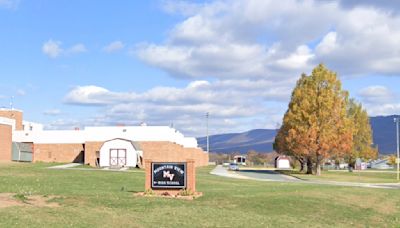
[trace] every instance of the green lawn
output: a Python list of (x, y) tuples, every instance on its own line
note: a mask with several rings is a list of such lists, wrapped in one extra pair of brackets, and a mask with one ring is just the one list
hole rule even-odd
[(204, 196), (193, 201), (144, 197), (136, 197), (132, 194), (144, 190), (144, 172), (118, 172), (44, 169), (49, 164), (14, 164), (10, 165), (0, 164), (0, 192), (15, 193), (32, 192), (37, 195), (50, 195), (58, 197), (54, 200), (62, 206), (53, 208), (43, 207), (19, 206), (0, 209), (0, 227), (145, 227), (311, 227), (366, 227), (400, 227), (400, 191), (396, 190), (357, 188), (290, 183), (262, 182), (224, 178), (208, 174), (212, 167), (197, 169), (197, 188), (204, 193)]
[(345, 171), (323, 171), (321, 176), (309, 175), (293, 170), (294, 171), (290, 170), (286, 171), (278, 171), (287, 174), (306, 180), (318, 180), (331, 181), (350, 182), (373, 183), (397, 183), (396, 177), (396, 173), (385, 172), (373, 171), (374, 172), (368, 171), (351, 172)]

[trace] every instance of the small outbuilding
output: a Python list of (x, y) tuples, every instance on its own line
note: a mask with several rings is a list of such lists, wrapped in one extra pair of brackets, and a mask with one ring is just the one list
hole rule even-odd
[(104, 142), (100, 150), (99, 157), (99, 161), (100, 167), (120, 168), (125, 167), (134, 167), (141, 166), (142, 156), (143, 154), (139, 147), (129, 140), (118, 138)]
[(290, 161), (288, 157), (283, 155), (281, 156), (279, 156), (275, 158), (275, 168), (280, 169), (289, 169), (291, 168), (290, 163)]
[(246, 157), (242, 155), (237, 155), (235, 156), (234, 157), (234, 163), (242, 165), (246, 165)]

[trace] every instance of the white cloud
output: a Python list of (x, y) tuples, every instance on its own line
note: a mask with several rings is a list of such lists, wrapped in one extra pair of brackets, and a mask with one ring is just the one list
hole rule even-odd
[[(188, 1), (164, 1), (163, 9), (169, 13), (178, 13), (183, 19), (169, 30), (163, 42), (138, 44), (134, 50), (134, 54), (143, 61), (166, 72), (173, 77), (189, 79), (191, 83), (182, 88), (159, 86), (140, 93), (136, 92), (118, 92), (95, 86), (80, 86), (72, 89), (65, 97), (65, 103), (77, 105), (97, 105), (101, 114), (87, 120), (87, 124), (113, 124), (119, 121), (133, 124), (143, 121), (153, 124), (169, 125), (173, 121), (175, 126), (196, 135), (202, 135), (205, 112), (211, 112), (213, 132), (228, 132), (244, 130), (243, 127), (250, 128), (274, 127), (281, 119), (294, 84), (302, 72), (309, 73), (312, 67), (322, 62), (341, 76), (350, 77), (376, 74), (396, 76), (400, 76), (400, 15), (385, 7), (375, 6), (381, 4), (352, 4), (345, 6), (344, 1), (282, 0), (278, 2), (273, 0), (216, 0), (203, 3), (192, 3)], [(397, 94), (381, 86), (372, 86), (359, 91), (359, 95), (371, 115), (390, 113), (400, 109), (396, 101)], [(104, 51), (115, 51), (125, 48), (122, 42), (115, 41), (104, 47)]]
[[(228, 80), (212, 82), (203, 81), (193, 81), (183, 88), (167, 87), (156, 87), (141, 93), (131, 92), (113, 92), (101, 87), (93, 86), (81, 86), (73, 88), (65, 97), (64, 102), (68, 104), (87, 106), (99, 106), (104, 114), (90, 120), (86, 124), (107, 125), (123, 121), (126, 124), (135, 124), (144, 121), (152, 125), (168, 125), (172, 122), (182, 130), (193, 135), (201, 135), (203, 117), (206, 112), (211, 112), (216, 132), (218, 127), (218, 132), (225, 132), (248, 130), (247, 126), (253, 126), (254, 117), (265, 119), (259, 122), (262, 126), (276, 126), (276, 119), (261, 118), (265, 113), (282, 114), (284, 110), (268, 104), (268, 102), (286, 102), (291, 89), (286, 87), (285, 83), (262, 80), (255, 81), (247, 80)], [(232, 122), (241, 123), (248, 122), (248, 124), (231, 126)]]
[(382, 116), (389, 115), (398, 115), (400, 112), (400, 103), (390, 103), (386, 104), (382, 104), (373, 106), (371, 105), (366, 105), (366, 108), (370, 116), (379, 116), (384, 115)]
[(65, 51), (68, 53), (74, 54), (77, 53), (82, 53), (87, 51), (86, 46), (80, 43), (78, 44), (73, 45), (71, 48), (70, 48)]
[(399, 95), (395, 93), (388, 88), (384, 86), (379, 85), (375, 85), (364, 88), (359, 91), (359, 95), (361, 98), (367, 110), (369, 115), (373, 116), (380, 115), (392, 115), (400, 113), (400, 104), (398, 100)]
[(295, 52), (284, 58), (276, 61), (277, 65), (283, 68), (290, 69), (298, 69), (302, 70), (303, 69), (307, 69), (311, 68), (310, 61), (314, 58), (314, 54), (312, 54), (310, 47), (309, 49), (306, 45), (302, 45), (297, 48)]
[(125, 44), (123, 42), (119, 41), (114, 41), (112, 42), (103, 48), (104, 51), (109, 53), (114, 52), (121, 50), (125, 47)]
[(382, 103), (380, 104), (385, 103), (393, 101), (395, 97), (394, 93), (390, 91), (387, 87), (379, 85), (373, 85), (375, 86), (371, 86), (361, 89), (359, 92), (359, 94), (365, 102), (377, 104)]
[(16, 9), (18, 7), (20, 0), (0, 0), (0, 8), (11, 9)]
[(135, 94), (109, 92), (111, 91), (104, 88), (92, 85), (88, 86), (79, 86), (70, 91), (64, 98), (64, 102), (69, 104), (90, 105), (103, 105), (112, 104), (124, 101), (128, 101), (133, 98), (134, 98)]
[[(306, 43), (324, 33), (324, 24), (318, 24), (335, 17), (322, 18), (317, 21), (314, 19), (320, 14), (329, 15), (336, 6), (331, 4), (319, 6), (309, 1), (304, 2), (288, 0), (276, 5), (274, 1), (260, 1), (250, 0), (233, 2), (223, 1), (216, 1), (194, 6), (190, 9), (195, 12), (173, 28), (164, 44), (145, 44), (138, 47), (137, 54), (139, 58), (152, 65), (169, 72), (171, 76), (192, 78), (213, 77), (221, 79), (247, 77), (258, 78), (276, 78), (286, 74), (297, 72), (296, 78), (300, 74), (299, 70), (307, 71), (315, 60), (313, 50)], [(309, 17), (298, 17), (299, 14), (309, 14)], [(181, 8), (180, 2), (176, 7)], [(169, 9), (173, 3), (169, 2)], [(186, 2), (184, 8), (188, 8)]]
[(61, 114), (61, 110), (57, 109), (48, 109), (50, 110), (46, 110), (42, 113), (45, 115), (50, 116), (56, 116)]
[(62, 129), (72, 130), (76, 128), (83, 128), (83, 126), (81, 122), (75, 119), (67, 119), (59, 118), (59, 119), (51, 121), (50, 123), (45, 126), (45, 129), (49, 130), (53, 130)]
[(316, 52), (323, 55), (326, 55), (330, 53), (335, 50), (336, 47), (337, 49), (337, 33), (335, 32), (329, 32), (329, 33), (325, 35), (321, 42), (320, 42), (316, 48)]
[(139, 58), (151, 65), (167, 71), (171, 76), (193, 78), (214, 77), (220, 79), (226, 78), (255, 77), (281, 77), (286, 74), (296, 78), (302, 71), (309, 71), (311, 66), (323, 62), (342, 75), (379, 74), (400, 75), (400, 60), (398, 56), (400, 49), (400, 15), (391, 13), (375, 6), (380, 4), (361, 4), (350, 7), (341, 7), (343, 2), (306, 0), (302, 1), (290, 0), (275, 1), (271, 0), (239, 0), (234, 2), (221, 0), (199, 4), (195, 3), (167, 1), (165, 8), (169, 13), (173, 12), (182, 14), (185, 19), (172, 28), (168, 36), (163, 43), (158, 44), (152, 43), (139, 45), (136, 52)]
[(26, 95), (26, 91), (22, 89), (19, 89), (16, 91), (17, 95), (21, 96), (25, 96)]
[(49, 40), (43, 44), (42, 48), (42, 52), (51, 58), (56, 58), (62, 55), (71, 54), (76, 54), (86, 52), (87, 50), (84, 44), (79, 43), (72, 46), (70, 48), (64, 49), (61, 47), (62, 43), (61, 41), (56, 41), (51, 39)]
[[(69, 104), (84, 105), (114, 105), (122, 103), (130, 103), (134, 102), (149, 103), (164, 105), (201, 105), (206, 104), (231, 105), (239, 105), (243, 103), (258, 103), (261, 101), (286, 101), (291, 92), (291, 88), (286, 86), (284, 82), (277, 82), (262, 80), (255, 81), (249, 80), (225, 80), (211, 83), (207, 81), (194, 81), (190, 83), (184, 88), (167, 87), (159, 86), (151, 89), (142, 93), (128, 92), (113, 92), (101, 87), (92, 85), (86, 86), (78, 86), (72, 89), (64, 98), (64, 102)], [(253, 99), (257, 101), (252, 102)]]
[[(223, 101), (228, 103), (235, 99), (238, 106), (253, 105), (248, 102), (254, 100), (260, 103), (260, 97), (267, 100), (275, 97), (275, 102), (287, 101), (294, 84), (302, 72), (309, 73), (312, 67), (322, 62), (345, 78), (355, 75), (361, 78), (366, 75), (400, 76), (400, 14), (397, 13), (400, 7), (388, 9), (395, 3), (366, 1), (362, 3), (354, 1), (345, 6), (344, 1), (283, 0), (278, 3), (273, 0), (243, 0), (233, 1), (217, 0), (204, 3), (196, 3), (167, 1), (165, 9), (168, 13), (179, 13), (184, 19), (172, 28), (162, 43), (143, 43), (137, 46), (136, 53), (139, 58), (150, 65), (166, 71), (173, 77), (186, 78), (199, 81), (211, 78), (215, 81), (204, 88), (219, 86), (219, 93), (209, 93), (207, 89), (201, 89), (204, 104), (213, 104), (206, 97), (221, 97)], [(393, 99), (393, 93), (378, 86), (363, 89), (359, 94), (372, 114), (389, 113), (399, 107)], [(267, 116), (278, 120), (286, 104), (280, 103), (271, 108), (275, 111)], [(379, 101), (387, 111), (378, 112)], [(173, 92), (167, 91), (165, 97), (170, 97)], [(263, 86), (265, 90), (257, 89), (257, 84)], [(280, 86), (274, 86), (272, 82), (280, 82)], [(233, 84), (238, 82), (243, 86), (237, 86)], [(229, 89), (221, 85), (230, 85)], [(226, 120), (231, 118), (224, 116)], [(255, 116), (253, 120), (260, 118)]]
[(64, 50), (60, 47), (61, 43), (60, 41), (55, 41), (51, 39), (49, 40), (43, 44), (42, 48), (42, 52), (52, 58), (57, 58), (63, 51)]
[(206, 44), (199, 47), (162, 46), (150, 45), (138, 51), (138, 56), (147, 62), (152, 65), (168, 71), (172, 75), (178, 77), (202, 78), (205, 77), (234, 78), (246, 76), (249, 77), (260, 77), (268, 73), (268, 69), (266, 69), (264, 62), (267, 62), (267, 53), (262, 45), (253, 45), (231, 44), (230, 43), (217, 45), (213, 44)]

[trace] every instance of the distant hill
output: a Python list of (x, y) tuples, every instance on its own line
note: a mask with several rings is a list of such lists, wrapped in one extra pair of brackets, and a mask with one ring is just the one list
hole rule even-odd
[[(258, 152), (269, 152), (273, 151), (272, 147), (275, 135), (277, 131), (276, 129), (256, 129), (241, 133), (233, 133), (214, 135), (210, 135), (210, 151), (218, 153), (234, 153), (232, 152), (246, 153), (250, 150), (254, 150)], [(379, 152), (382, 154), (390, 154), (396, 152), (396, 129), (395, 124), (393, 121), (394, 116), (379, 116), (377, 117), (371, 117), (370, 121), (373, 131), (373, 138), (374, 144), (378, 146)], [(205, 151), (206, 147), (206, 137), (197, 138), (199, 144)]]
[[(258, 152), (269, 152), (273, 151), (272, 146), (276, 132), (276, 129), (256, 129), (241, 133), (232, 133), (226, 134), (212, 135), (209, 137), (210, 143), (210, 151), (220, 153), (231, 153), (235, 152), (246, 153), (250, 150), (254, 150)], [(206, 137), (197, 138), (199, 145), (206, 151)]]

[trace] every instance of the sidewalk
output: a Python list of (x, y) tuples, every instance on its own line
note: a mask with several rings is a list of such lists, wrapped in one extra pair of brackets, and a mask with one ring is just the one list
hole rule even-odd
[(59, 165), (48, 167), (46, 168), (49, 169), (66, 169), (71, 170), (90, 171), (100, 171), (119, 172), (145, 172), (142, 170), (131, 170), (128, 168), (127, 167), (119, 169), (111, 169), (107, 167), (108, 168), (73, 168), (80, 165), (83, 165), (79, 163), (68, 163), (70, 164)]
[(75, 167), (81, 165), (80, 163), (72, 163), (68, 164), (60, 165), (48, 167), (50, 169), (66, 169)]

